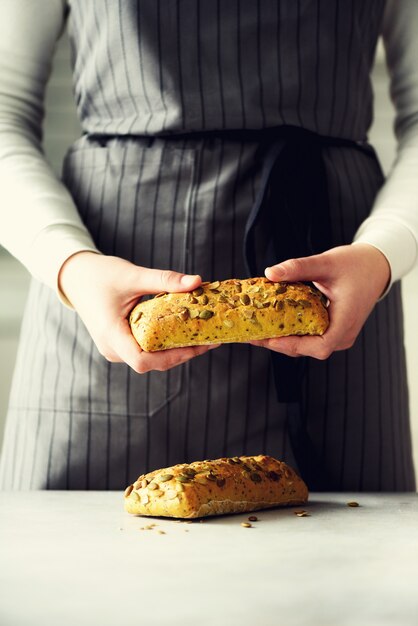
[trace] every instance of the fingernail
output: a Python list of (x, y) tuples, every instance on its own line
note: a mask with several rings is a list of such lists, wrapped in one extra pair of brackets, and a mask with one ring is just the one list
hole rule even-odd
[(183, 286), (187, 287), (191, 287), (192, 286), (196, 283), (196, 279), (201, 277), (195, 275), (183, 275), (180, 280), (180, 282)]

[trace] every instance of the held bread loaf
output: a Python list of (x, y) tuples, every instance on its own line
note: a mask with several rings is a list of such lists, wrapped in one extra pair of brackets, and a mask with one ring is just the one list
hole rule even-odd
[(304, 504), (308, 498), (308, 490), (303, 480), (285, 463), (264, 455), (215, 459), (176, 465), (168, 468), (157, 470), (141, 476), (125, 490), (125, 509), (128, 513), (149, 516), (161, 516), (181, 518), (194, 518), (251, 511), (279, 506)]
[(159, 294), (152, 299), (140, 302), (132, 311), (129, 317), (130, 326), (135, 339), (144, 351), (150, 352), (179, 347), (220, 343), (243, 342), (290, 335), (322, 335), (328, 327), (328, 315), (323, 296), (315, 287), (301, 283), (282, 283), (272, 282), (265, 278), (234, 279), (204, 283), (192, 292)]

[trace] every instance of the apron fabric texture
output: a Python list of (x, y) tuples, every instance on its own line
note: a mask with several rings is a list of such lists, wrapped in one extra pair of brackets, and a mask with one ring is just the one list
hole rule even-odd
[[(234, 0), (230, 2), (194, 0), (110, 0), (94, 1), (70, 0), (68, 24), (73, 50), (75, 97), (84, 134), (68, 151), (62, 176), (100, 250), (144, 266), (201, 274), (205, 281), (248, 276), (243, 247), (252, 210), (263, 191), (263, 177), (271, 148), (273, 128), (292, 127), (334, 139), (320, 148), (329, 209), (327, 229), (332, 246), (350, 243), (359, 224), (367, 217), (384, 178), (375, 157), (349, 144), (364, 145), (372, 117), (371, 71), (385, 0), (296, 0)], [(326, 489), (407, 491), (415, 489), (409, 421), (400, 284), (395, 284), (386, 298), (377, 305), (352, 349), (334, 354), (325, 362), (307, 358), (298, 402), (278, 400), (279, 383), (270, 352), (245, 345), (227, 345), (170, 371), (138, 375), (123, 364), (108, 363), (99, 354), (75, 312), (63, 307), (49, 289), (35, 281), (31, 284), (14, 378), (0, 469), (0, 486), (4, 489), (121, 489), (143, 472), (179, 462), (230, 455), (267, 453), (286, 461), (305, 473), (297, 442), (306, 438), (327, 478)], [(273, 219), (279, 223), (287, 201), (285, 197)], [(233, 135), (235, 131), (259, 131), (261, 136)], [(299, 171), (301, 187), (307, 175)], [(304, 220), (290, 207), (296, 221)]]

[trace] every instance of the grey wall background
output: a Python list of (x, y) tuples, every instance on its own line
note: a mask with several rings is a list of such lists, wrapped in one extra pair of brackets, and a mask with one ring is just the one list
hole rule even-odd
[[(0, 438), (1, 442), (11, 380), (18, 342), (19, 331), (28, 287), (29, 277), (25, 269), (0, 247)], [(46, 115), (44, 127), (44, 140), (45, 152), (56, 173), (59, 174), (63, 157), (69, 144), (80, 134), (73, 103), (71, 84), (70, 53), (67, 39), (65, 35), (60, 42), (55, 56), (52, 76), (48, 86), (46, 102)], [(377, 150), (385, 172), (389, 170), (395, 154), (395, 141), (392, 130), (393, 118), (393, 109), (388, 96), (388, 81), (381, 47), (378, 53), (373, 76), (375, 95), (375, 119), (370, 138)], [(418, 368), (418, 327), (415, 321), (418, 308), (418, 267), (403, 280), (405, 311), (407, 357), (408, 361), (411, 410), (415, 457), (415, 465), (418, 470), (418, 388), (415, 384), (415, 373)]]

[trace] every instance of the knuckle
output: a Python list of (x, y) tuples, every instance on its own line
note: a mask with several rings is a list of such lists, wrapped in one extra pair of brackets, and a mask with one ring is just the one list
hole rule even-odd
[(322, 360), (323, 361), (329, 358), (333, 352), (333, 350), (329, 348), (322, 348), (317, 352), (316, 357), (318, 360)]
[(160, 281), (161, 279), (161, 284), (163, 288), (165, 291), (169, 291), (170, 287), (172, 284), (175, 278), (176, 274), (174, 271), (170, 270), (161, 270)]
[(298, 348), (298, 346), (296, 342), (291, 342), (286, 348), (286, 352), (287, 356), (293, 357), (297, 357), (301, 356), (301, 354)]
[(296, 258), (294, 259), (289, 259), (286, 263), (287, 269), (289, 269), (292, 273), (296, 273), (300, 272), (303, 268), (303, 263), (302, 259)]
[(114, 354), (106, 348), (104, 348), (98, 347), (99, 352), (103, 358), (104, 357), (108, 362), (116, 362), (116, 359)]

